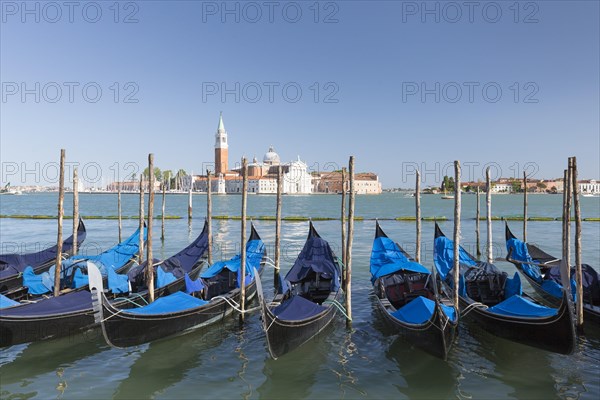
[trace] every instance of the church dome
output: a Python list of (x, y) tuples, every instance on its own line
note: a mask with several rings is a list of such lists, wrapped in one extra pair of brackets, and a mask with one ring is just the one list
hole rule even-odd
[(263, 159), (263, 163), (271, 165), (279, 165), (280, 163), (280, 159), (279, 155), (275, 152), (274, 151), (273, 147), (271, 146), (268, 151), (264, 156)]

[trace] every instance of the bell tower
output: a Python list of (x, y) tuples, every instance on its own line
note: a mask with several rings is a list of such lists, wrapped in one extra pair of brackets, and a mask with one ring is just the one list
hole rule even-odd
[(217, 177), (220, 173), (224, 173), (228, 171), (228, 150), (227, 133), (225, 129), (221, 112), (219, 120), (218, 130), (215, 136), (216, 137), (215, 146), (215, 174)]

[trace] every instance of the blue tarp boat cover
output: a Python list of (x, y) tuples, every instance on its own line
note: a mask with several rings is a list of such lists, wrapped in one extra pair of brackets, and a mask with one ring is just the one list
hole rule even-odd
[[(437, 236), (434, 241), (434, 264), (442, 280), (445, 280), (449, 272), (453, 269), (454, 246), (453, 241), (444, 236)], [(477, 265), (477, 263), (460, 245), (459, 252), (459, 264), (472, 267)]]
[(35, 303), (27, 304), (17, 307), (5, 309), (1, 310), (2, 316), (21, 316), (25, 317), (63, 314), (71, 312), (84, 310), (92, 308), (91, 293), (85, 289), (81, 291), (73, 292), (56, 297), (52, 297), (41, 300)]
[[(186, 273), (189, 274), (202, 256), (205, 254), (208, 248), (208, 235), (207, 233), (208, 225), (206, 221), (204, 227), (199, 236), (185, 248), (176, 254), (161, 262), (155, 259), (152, 264), (155, 266), (157, 276), (162, 274), (162, 278), (157, 279), (155, 282), (157, 288), (162, 287), (176, 279), (182, 278)], [(134, 288), (138, 288), (145, 287), (145, 278), (147, 261), (139, 265), (134, 267), (129, 270), (127, 274), (131, 283)], [(162, 273), (157, 271), (162, 269)]]
[[(263, 257), (265, 246), (262, 240), (258, 239), (247, 241), (246, 248), (246, 280), (245, 285), (252, 281), (254, 274), (253, 269), (256, 268), (258, 270)], [(241, 263), (241, 256), (238, 254), (229, 260), (217, 262), (210, 266), (206, 271), (201, 274), (201, 278), (208, 279), (217, 275), (225, 268), (233, 272), (238, 272), (237, 287), (240, 287)]]
[[(421, 296), (419, 296), (398, 310), (389, 314), (404, 322), (414, 324), (423, 324), (431, 318), (435, 310), (435, 301)], [(456, 321), (456, 313), (453, 307), (450, 307), (442, 304), (441, 306), (442, 310), (451, 321)]]
[(157, 275), (155, 284), (156, 288), (160, 288), (166, 286), (171, 283), (177, 280), (178, 279), (174, 274), (170, 272), (166, 272), (162, 267), (163, 266), (159, 266), (157, 269)]
[(551, 308), (540, 305), (518, 295), (514, 295), (495, 306), (488, 308), (487, 311), (498, 314), (510, 316), (539, 318), (542, 317), (548, 317), (557, 315), (558, 311), (556, 308)]
[(117, 274), (114, 270), (110, 269), (108, 271), (108, 288), (113, 294), (120, 293), (130, 293), (130, 287), (127, 274)]
[(528, 263), (539, 263), (539, 261), (534, 261), (529, 254), (528, 249), (526, 243), (515, 238), (511, 238), (506, 241), (507, 251), (509, 252), (511, 259), (524, 263), (522, 266), (524, 272), (531, 278), (540, 284), (542, 280), (542, 275), (539, 267), (535, 265), (527, 264)]
[[(41, 251), (28, 254), (0, 254), (0, 280), (16, 275), (20, 273), (24, 272), (25, 268), (29, 266), (35, 268), (56, 259), (57, 249), (56, 245)], [(86, 237), (86, 230), (82, 220), (80, 218), (78, 229), (78, 247), (82, 244)], [(73, 237), (71, 236), (63, 242), (62, 252), (65, 253), (71, 252), (73, 248)]]
[(199, 307), (209, 303), (209, 302), (197, 298), (182, 292), (175, 292), (173, 294), (159, 298), (150, 304), (139, 308), (124, 310), (125, 312), (135, 314), (151, 315), (160, 314), (165, 314), (183, 311)]
[[(562, 298), (562, 283), (560, 266), (552, 266), (544, 270), (546, 273), (543, 277), (540, 268), (536, 265), (526, 264), (527, 262), (540, 263), (540, 260), (532, 259), (529, 253), (527, 244), (519, 239), (512, 237), (506, 241), (507, 251), (511, 254), (511, 258), (522, 263), (523, 272), (538, 283), (548, 293), (554, 297), (558, 298)], [(582, 264), (582, 283), (585, 299), (594, 299), (595, 302), (600, 302), (600, 280), (597, 272), (589, 264)], [(570, 272), (571, 276), (571, 292), (576, 298), (575, 268), (572, 267)]]
[(419, 263), (409, 260), (401, 250), (398, 245), (386, 236), (379, 236), (374, 239), (370, 260), (371, 281), (373, 282), (378, 278), (402, 270), (430, 274), (430, 271)]
[(26, 267), (23, 273), (23, 286), (28, 288), (28, 293), (35, 295), (41, 295), (47, 293), (51, 291), (53, 286), (53, 279), (48, 272), (37, 275), (34, 272), (32, 267)]
[(319, 314), (327, 310), (327, 308), (312, 302), (299, 295), (295, 295), (286, 300), (278, 306), (272, 309), (273, 314), (279, 319), (283, 320), (292, 321), (303, 320)]
[(331, 279), (331, 286), (330, 291), (334, 292), (339, 289), (339, 278), (340, 274), (334, 254), (328, 242), (320, 237), (310, 222), (309, 232), (308, 237), (303, 248), (291, 269), (286, 275), (285, 280), (294, 283), (302, 281), (311, 273), (319, 274), (324, 279)]
[(186, 272), (185, 276), (186, 293), (189, 294), (196, 292), (200, 292), (205, 286), (203, 283), (201, 278), (195, 279), (197, 280), (192, 280)]
[[(138, 252), (139, 246), (139, 236), (140, 232), (138, 228), (129, 238), (106, 251), (95, 256), (91, 256), (77, 255), (63, 261), (61, 267), (61, 281), (65, 282), (72, 276), (74, 277), (72, 287), (77, 288), (87, 285), (89, 281), (87, 275), (77, 271), (81, 268), (85, 268), (87, 261), (92, 261), (99, 269), (103, 276), (107, 276), (109, 268), (115, 271), (123, 267)], [(48, 271), (36, 276), (31, 276), (31, 272), (24, 276), (23, 285), (29, 289), (29, 293), (37, 295), (46, 293), (51, 291), (53, 287), (55, 266), (52, 266)], [(42, 282), (50, 283), (50, 287), (43, 292), (45, 284), (42, 286), (38, 284)], [(146, 238), (146, 229), (144, 229), (144, 241)]]
[(8, 298), (5, 296), (1, 294), (0, 295), (0, 309), (8, 308), (11, 307), (16, 306), (22, 304), (20, 303)]

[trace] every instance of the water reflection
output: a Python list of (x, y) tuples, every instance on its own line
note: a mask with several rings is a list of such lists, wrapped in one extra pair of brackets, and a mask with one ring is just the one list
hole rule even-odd
[(187, 334), (156, 341), (149, 344), (147, 348), (131, 366), (127, 378), (122, 380), (114, 392), (113, 399), (152, 398), (163, 393), (168, 388), (179, 383), (187, 375), (189, 371), (201, 365), (201, 358), (204, 351), (214, 348), (220, 345), (227, 333), (222, 327), (214, 327), (210, 326)]
[[(68, 386), (68, 380), (64, 371), (79, 362), (101, 352), (107, 348), (103, 341), (96, 335), (100, 330), (87, 331), (84, 335), (78, 335), (42, 342), (29, 343), (12, 361), (0, 366), (0, 372), (2, 388), (2, 396), (29, 397), (36, 394), (35, 389), (28, 387), (34, 380), (43, 381), (57, 390), (57, 394), (60, 398)], [(42, 395), (49, 397), (51, 392), (48, 388)], [(34, 392), (26, 392), (34, 389)]]
[(287, 354), (276, 361), (267, 356), (263, 369), (263, 373), (266, 379), (258, 388), (259, 398), (264, 399), (296, 399), (313, 398), (316, 396), (311, 395), (317, 381), (317, 375), (322, 366), (326, 365), (327, 353), (331, 348), (322, 337), (331, 332), (331, 324), (319, 336), (308, 342), (295, 351)]

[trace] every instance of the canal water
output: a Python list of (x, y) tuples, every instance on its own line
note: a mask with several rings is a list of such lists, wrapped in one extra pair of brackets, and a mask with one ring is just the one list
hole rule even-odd
[[(392, 220), (397, 217), (414, 215), (414, 199), (396, 193), (376, 196), (357, 196), (356, 215), (365, 219), (356, 222), (353, 255), (353, 322), (349, 328), (341, 317), (315, 340), (276, 361), (270, 359), (258, 314), (250, 314), (242, 326), (236, 316), (191, 333), (123, 350), (113, 349), (106, 345), (98, 329), (65, 338), (15, 346), (0, 350), (0, 398), (129, 399), (174, 399), (191, 398), (214, 399), (430, 399), (434, 398), (489, 399), (596, 399), (600, 394), (600, 331), (592, 330), (580, 337), (574, 354), (567, 356), (550, 353), (498, 338), (474, 326), (461, 324), (459, 334), (447, 361), (436, 359), (397, 338), (386, 326), (377, 311), (369, 280), (368, 263), (377, 217), (388, 235), (410, 252), (414, 252), (415, 222)], [(155, 257), (167, 257), (184, 247), (201, 232), (207, 204), (204, 196), (194, 195), (194, 217), (190, 227), (187, 220), (187, 195), (167, 195), (167, 214), (184, 218), (165, 221), (166, 239), (162, 243), (158, 232), (154, 236)], [(0, 218), (0, 253), (19, 251), (28, 252), (51, 245), (56, 236), (56, 220)], [(315, 196), (284, 196), (283, 216), (339, 218), (340, 195)], [(0, 215), (56, 214), (56, 193), (0, 196)], [(86, 222), (88, 234), (82, 253), (95, 254), (117, 243), (117, 220), (89, 218)], [(240, 225), (237, 220), (214, 220), (215, 259), (229, 258), (239, 251)], [(528, 239), (551, 254), (561, 254), (561, 221), (544, 221), (528, 223)], [(291, 265), (306, 239), (308, 222), (283, 222), (282, 266), (284, 273)], [(81, 215), (112, 216), (117, 214), (116, 194), (84, 194), (80, 196)], [(583, 222), (583, 260), (597, 269), (600, 264), (600, 222)], [(423, 217), (447, 217), (440, 227), (449, 235), (452, 231), (453, 201), (441, 200), (439, 196), (422, 196)], [(560, 218), (562, 195), (531, 195), (529, 199), (529, 216)], [(462, 241), (469, 251), (475, 252), (475, 195), (463, 195)], [(493, 216), (522, 216), (522, 195), (494, 195)], [(275, 196), (249, 196), (248, 214), (257, 217), (274, 215)], [(214, 196), (214, 215), (240, 215), (241, 196)], [(315, 227), (340, 255), (340, 221), (315, 221)], [(422, 261), (427, 268), (432, 266), (433, 222), (423, 221)], [(494, 258), (505, 257), (503, 221), (493, 221)], [(274, 221), (255, 220), (257, 230), (273, 255)], [(600, 198), (581, 198), (583, 218), (600, 218)], [(137, 216), (138, 196), (133, 194), (123, 194), (123, 216)], [(268, 298), (273, 284), (272, 269), (267, 269), (262, 277)], [(123, 237), (137, 228), (137, 220), (124, 219)], [(512, 231), (520, 237), (523, 222), (509, 221)], [(504, 261), (497, 261), (498, 267), (512, 274), (515, 267)], [(70, 213), (71, 198), (66, 195), (66, 214)], [(485, 222), (481, 223), (483, 246), (485, 241)], [(153, 227), (160, 233), (160, 219)], [(155, 209), (160, 213), (160, 195)]]

